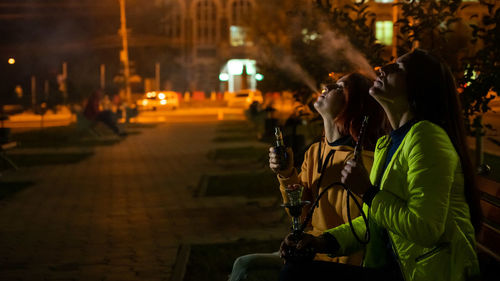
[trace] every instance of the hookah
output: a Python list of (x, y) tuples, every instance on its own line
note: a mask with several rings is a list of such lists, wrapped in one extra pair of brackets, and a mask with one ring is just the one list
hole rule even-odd
[[(301, 200), (302, 196), (303, 186), (295, 184), (285, 189), (286, 194), (288, 199), (288, 203), (281, 205), (286, 208), (287, 208), (292, 218), (292, 230), (293, 236), (292, 236), (295, 241), (300, 241), (302, 238), (305, 229), (310, 219), (308, 215), (302, 224), (301, 222), (302, 208), (310, 203), (310, 201), (305, 201)], [(292, 248), (288, 248), (284, 256), (286, 260), (293, 261), (297, 261), (312, 260), (317, 252), (312, 248), (298, 249)]]
[[(370, 232), (368, 222), (368, 216), (364, 212), (361, 205), (354, 197), (351, 190), (347, 186), (340, 182), (335, 182), (325, 187), (315, 200), (302, 223), (300, 222), (302, 213), (302, 208), (312, 202), (301, 200), (303, 188), (301, 185), (295, 184), (285, 189), (286, 194), (289, 202), (281, 206), (288, 209), (292, 219), (292, 238), (296, 241), (300, 241), (307, 226), (312, 218), (313, 213), (315, 208), (318, 206), (320, 198), (331, 188), (335, 186), (342, 186), (347, 192), (347, 200), (346, 205), (349, 225), (354, 236), (361, 244), (367, 244), (370, 239)], [(285, 250), (284, 258), (289, 261), (296, 262), (312, 260), (316, 253), (315, 249), (311, 247), (303, 248), (303, 249), (289, 248)], [(359, 210), (362, 218), (366, 226), (366, 231), (363, 240), (359, 237), (354, 228), (350, 214), (350, 197), (354, 198), (353, 202)], [(357, 162), (361, 156), (362, 145), (366, 128), (368, 121), (368, 116), (365, 115), (354, 151), (354, 158)]]

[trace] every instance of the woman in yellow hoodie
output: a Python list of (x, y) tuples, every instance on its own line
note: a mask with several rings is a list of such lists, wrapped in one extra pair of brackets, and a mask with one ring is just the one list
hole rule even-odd
[[(353, 157), (354, 146), (357, 139), (364, 115), (370, 116), (370, 125), (367, 129), (364, 146), (363, 160), (369, 172), (373, 159), (373, 151), (377, 138), (384, 134), (388, 125), (383, 110), (369, 94), (368, 91), (372, 83), (369, 79), (358, 73), (353, 73), (344, 76), (335, 83), (327, 86), (313, 105), (323, 119), (325, 136), (322, 141), (312, 144), (305, 154), (303, 163), (299, 173), (293, 166), (293, 152), (288, 148), (288, 163), (286, 167), (280, 167), (280, 160), (273, 147), (270, 148), (269, 159), (269, 166), (277, 175), (284, 202), (288, 200), (284, 190), (288, 185), (299, 184), (304, 187), (303, 200), (314, 201), (320, 192), (329, 185), (340, 180), (342, 171), (347, 160)], [(283, 263), (277, 252), (268, 254), (252, 254), (240, 257), (234, 263), (229, 281), (250, 280), (277, 280)], [(330, 189), (320, 200), (318, 208), (314, 212), (308, 232), (313, 235), (320, 235), (326, 230), (347, 222), (346, 193), (344, 189), (335, 187)], [(352, 255), (332, 258), (319, 254), (314, 259), (359, 265), (362, 257), (362, 253), (357, 253)], [(360, 214), (352, 202), (351, 214), (353, 218)], [(308, 212), (308, 208), (303, 208), (303, 216)]]

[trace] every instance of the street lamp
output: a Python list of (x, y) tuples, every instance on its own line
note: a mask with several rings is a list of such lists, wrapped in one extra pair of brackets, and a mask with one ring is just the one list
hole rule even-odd
[(8, 63), (12, 65), (15, 64), (15, 59), (13, 58), (9, 58), (8, 61)]
[(127, 101), (130, 105), (131, 101), (130, 74), (129, 64), (128, 49), (128, 41), (127, 34), (126, 19), (125, 4), (125, 0), (119, 0), (120, 8), (120, 19), (121, 25), (120, 30), (120, 34), (122, 38), (122, 45), (123, 49), (120, 53), (120, 58), (123, 63), (124, 69), (124, 73), (125, 91)]

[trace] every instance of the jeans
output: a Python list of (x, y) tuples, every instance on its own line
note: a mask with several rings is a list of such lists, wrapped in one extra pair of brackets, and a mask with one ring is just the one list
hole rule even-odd
[(234, 261), (232, 272), (229, 278), (229, 281), (240, 281), (244, 280), (251, 281), (255, 280), (264, 281), (274, 281), (278, 280), (280, 271), (283, 265), (283, 260), (279, 256), (278, 251), (273, 253), (251, 254), (239, 257)]

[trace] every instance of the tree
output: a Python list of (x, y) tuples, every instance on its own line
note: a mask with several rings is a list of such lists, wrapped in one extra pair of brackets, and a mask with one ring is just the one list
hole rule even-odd
[(500, 88), (500, 28), (498, 24), (500, 21), (500, 8), (490, 1), (480, 0), (480, 3), (487, 8), (488, 14), (484, 15), (480, 24), (471, 24), (472, 32), (472, 41), (473, 45), (477, 51), (463, 60), (465, 67), (465, 74), (460, 80), (461, 96), (467, 128), (470, 133), (476, 135), (476, 162), (482, 172), (486, 168), (483, 163), (482, 148), (482, 138), (485, 133), (484, 127), (494, 129), (488, 124), (482, 125), (482, 117), (486, 112), (490, 111), (489, 102), (498, 96)]
[[(260, 85), (262, 90), (269, 91), (291, 90), (311, 93), (318, 90), (319, 84), (329, 79), (329, 74), (333, 72), (341, 72), (360, 71), (370, 76), (374, 76), (373, 67), (383, 63), (382, 55), (383, 45), (377, 42), (373, 32), (374, 14), (368, 11), (368, 5), (363, 1), (352, 5), (336, 6), (324, 1), (315, 1), (313, 5), (304, 4), (304, 1), (291, 0), (287, 1), (265, 1), (255, 13), (260, 15), (249, 27), (249, 35), (257, 47), (257, 58), (260, 70), (266, 78)], [(273, 11), (282, 11), (277, 13)]]
[(440, 57), (448, 63), (455, 74), (463, 73), (463, 68), (460, 63), (463, 56), (468, 49), (468, 40), (466, 26), (458, 15), (459, 11), (467, 6), (462, 6), (462, 0), (401, 0), (396, 5), (400, 8), (402, 17), (395, 24), (399, 28), (398, 41), (398, 56), (408, 52), (415, 47), (425, 49)]
[[(500, 66), (499, 61), (500, 53), (499, 30), (497, 24), (500, 19), (500, 11), (493, 0), (480, 0), (480, 4), (486, 7), (488, 14), (483, 17), (480, 24), (469, 24), (469, 28), (464, 22), (468, 19), (463, 19), (458, 16), (458, 11), (469, 8), (470, 4), (463, 4), (461, 0), (405, 0), (397, 4), (401, 8), (402, 18), (397, 23), (400, 30), (398, 53), (403, 54), (415, 47), (426, 49), (439, 56), (449, 64), (459, 84), (460, 97), (464, 111), (466, 128), (469, 134), (477, 136), (476, 163), (481, 169), (482, 161), (482, 137), (484, 133), (484, 128), (482, 124), (482, 115), (492, 109), (487, 105), (497, 95), (500, 82)], [(490, 124), (484, 126), (491, 128)], [(475, 18), (480, 18), (476, 14)]]

